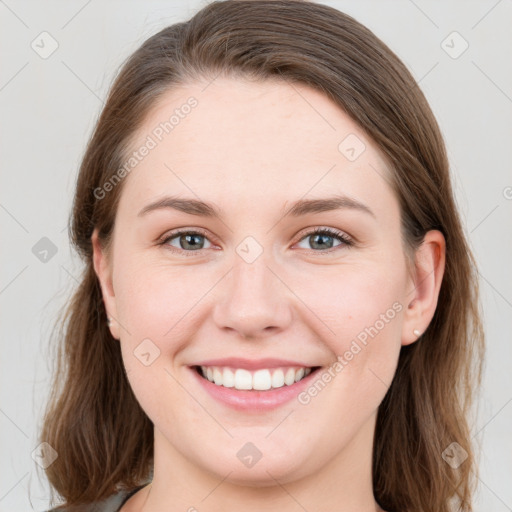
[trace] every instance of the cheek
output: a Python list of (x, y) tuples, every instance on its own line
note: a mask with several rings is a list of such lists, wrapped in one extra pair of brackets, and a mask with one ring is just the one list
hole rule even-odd
[(186, 268), (147, 261), (133, 259), (133, 261), (126, 261), (119, 265), (118, 288), (116, 299), (120, 321), (124, 321), (133, 343), (142, 338), (152, 338), (157, 343), (164, 339), (179, 338), (179, 335), (194, 316), (194, 306), (208, 289), (207, 282), (208, 276), (191, 266)]
[[(175, 357), (185, 345), (193, 339), (195, 331), (196, 314), (200, 310), (198, 302), (202, 295), (209, 289), (204, 274), (194, 271), (192, 265), (186, 269), (134, 258), (118, 264), (116, 299), (119, 320), (125, 328), (121, 334), (121, 343), (123, 360), (131, 387), (140, 404), (155, 425), (179, 424), (179, 411), (185, 406), (183, 391), (175, 379)], [(173, 397), (174, 407), (169, 407), (169, 397)]]
[(348, 349), (351, 341), (358, 338), (363, 344), (366, 338), (374, 338), (378, 335), (398, 334), (402, 308), (401, 301), (403, 296), (404, 278), (399, 272), (388, 268), (380, 268), (373, 266), (355, 268), (346, 266), (346, 268), (341, 267), (335, 271), (311, 274), (309, 280), (298, 280), (294, 288), (305, 304), (316, 315), (323, 339), (331, 341), (338, 354)]
[[(352, 266), (339, 269), (327, 276), (319, 275), (301, 284), (297, 293), (317, 317), (315, 323), (318, 327), (317, 335), (330, 350), (332, 357), (332, 364), (324, 380), (333, 395), (339, 398), (355, 417), (360, 417), (378, 406), (394, 376), (401, 346), (401, 328), (404, 309), (403, 300), (404, 277), (399, 266), (381, 266), (373, 265), (365, 268)], [(305, 396), (303, 401), (314, 400), (313, 396)], [(315, 389), (311, 389), (312, 395), (316, 393)], [(339, 414), (332, 410), (334, 417)], [(321, 382), (317, 387), (322, 388)]]
[(306, 405), (305, 410), (315, 410), (316, 415), (306, 415), (303, 421), (315, 424), (313, 416), (325, 414), (324, 422), (329, 425), (339, 425), (340, 439), (348, 439), (379, 406), (394, 376), (401, 345), (401, 327), (404, 307), (401, 301), (401, 278), (397, 275), (392, 276), (388, 273), (372, 271), (356, 272), (352, 268), (345, 273), (339, 273), (328, 281), (317, 280), (301, 290), (305, 301), (320, 319), (317, 323), (322, 341), (332, 352), (332, 363), (305, 391), (299, 398), (299, 403)]

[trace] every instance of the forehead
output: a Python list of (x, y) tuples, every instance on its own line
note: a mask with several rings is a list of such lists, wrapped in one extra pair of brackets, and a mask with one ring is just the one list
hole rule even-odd
[(382, 154), (361, 128), (324, 94), (305, 85), (280, 81), (251, 82), (239, 79), (219, 78), (211, 82), (194, 82), (167, 91), (151, 109), (132, 140), (131, 151), (138, 151), (145, 146), (151, 147), (130, 171), (125, 193), (138, 203), (167, 193), (206, 196), (214, 202), (259, 201), (268, 201), (270, 195), (278, 204), (308, 195), (323, 195), (328, 192), (349, 190), (356, 197), (384, 195), (392, 193), (387, 182), (389, 172)]

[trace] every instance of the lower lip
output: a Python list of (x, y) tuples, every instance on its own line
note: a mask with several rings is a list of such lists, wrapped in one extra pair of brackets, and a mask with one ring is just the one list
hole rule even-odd
[(195, 368), (190, 368), (195, 377), (207, 392), (214, 398), (220, 402), (238, 410), (247, 411), (264, 411), (273, 409), (282, 405), (290, 401), (295, 398), (308, 386), (312, 379), (316, 377), (317, 373), (321, 368), (311, 372), (308, 376), (291, 385), (285, 385), (281, 387), (264, 391), (250, 390), (238, 390), (235, 388), (228, 388), (214, 383), (199, 375)]

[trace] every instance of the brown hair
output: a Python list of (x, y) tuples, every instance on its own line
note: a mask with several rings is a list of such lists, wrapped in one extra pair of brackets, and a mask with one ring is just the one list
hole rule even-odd
[[(475, 390), (481, 381), (484, 340), (479, 302), (476, 264), (464, 236), (453, 195), (446, 152), (440, 130), (420, 88), (399, 58), (366, 27), (332, 7), (298, 0), (231, 0), (209, 3), (187, 22), (171, 25), (148, 39), (124, 64), (114, 82), (80, 165), (69, 236), (86, 264), (82, 279), (62, 320), (57, 365), (39, 439), (50, 444), (60, 455), (45, 471), (51, 485), (69, 506), (101, 500), (120, 490), (133, 488), (149, 480), (153, 461), (153, 425), (139, 405), (126, 378), (119, 345), (111, 337), (97, 277), (93, 269), (91, 235), (96, 226), (102, 242), (107, 245), (112, 232), (122, 182), (100, 200), (93, 191), (107, 182), (123, 163), (132, 137), (160, 96), (174, 87), (197, 79), (212, 80), (220, 75), (258, 80), (274, 79), (306, 84), (324, 93), (355, 121), (379, 147), (392, 169), (392, 184), (400, 204), (404, 246), (409, 254), (417, 247), (428, 230), (439, 229), (444, 235), (447, 243), (445, 272), (434, 317), (419, 341), (401, 348), (397, 371), (378, 412), (373, 453), (373, 480), (375, 500), (388, 512), (470, 510), (477, 467), (467, 425)], [(442, 453), (454, 440), (469, 454), (456, 470), (443, 460)]]

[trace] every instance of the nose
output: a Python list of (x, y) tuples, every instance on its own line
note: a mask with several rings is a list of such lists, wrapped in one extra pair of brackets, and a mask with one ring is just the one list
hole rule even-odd
[(289, 290), (278, 276), (275, 270), (271, 269), (262, 254), (256, 261), (249, 263), (239, 259), (224, 280), (214, 308), (213, 317), (215, 323), (219, 329), (238, 333), (243, 338), (257, 339), (275, 335), (284, 330), (290, 325), (292, 317), (291, 303)]

